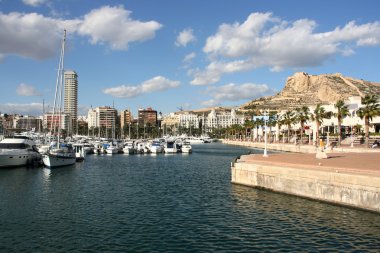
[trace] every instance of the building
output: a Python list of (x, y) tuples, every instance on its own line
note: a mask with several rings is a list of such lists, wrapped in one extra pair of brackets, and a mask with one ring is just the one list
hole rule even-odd
[(183, 112), (185, 113), (178, 114), (179, 118), (179, 124), (181, 127), (190, 128), (199, 128), (200, 118), (198, 115), (190, 112)]
[(132, 124), (133, 117), (132, 116), (132, 112), (131, 114), (130, 110), (125, 110), (120, 112), (120, 126), (122, 130), (124, 127), (125, 126), (129, 126), (127, 125)]
[(114, 130), (116, 125), (117, 117), (117, 110), (108, 106), (104, 106), (102, 107), (98, 107), (94, 109), (90, 109), (88, 113), (88, 127), (89, 129), (94, 128), (105, 128), (105, 135), (101, 134), (101, 135), (109, 138), (108, 133), (111, 129), (112, 131), (112, 138), (115, 132)]
[(141, 126), (145, 126), (149, 124), (152, 126), (157, 126), (157, 111), (149, 107), (150, 108), (144, 109), (139, 109), (138, 112), (138, 124)]
[(244, 115), (237, 115), (235, 109), (231, 109), (230, 111), (225, 110), (217, 111), (214, 109), (206, 116), (208, 117), (201, 117), (202, 125), (206, 127), (205, 128), (209, 130), (215, 128), (225, 128), (229, 127), (233, 125), (243, 125), (245, 120)]
[(42, 122), (40, 118), (32, 116), (28, 116), (16, 115), (13, 119), (13, 128), (18, 129), (27, 130), (40, 131), (44, 130), (42, 128)]
[(67, 129), (69, 133), (74, 133), (76, 130), (76, 126), (78, 110), (78, 76), (76, 72), (71, 70), (69, 71), (65, 71), (64, 74), (64, 112), (69, 115), (71, 119), (69, 123), (68, 129)]
[(68, 131), (71, 117), (70, 116), (70, 115), (65, 113), (57, 114), (49, 113), (45, 113), (43, 116), (43, 128), (46, 129), (51, 132), (56, 131), (57, 131), (58, 127), (60, 127), (60, 129), (64, 129), (64, 130)]

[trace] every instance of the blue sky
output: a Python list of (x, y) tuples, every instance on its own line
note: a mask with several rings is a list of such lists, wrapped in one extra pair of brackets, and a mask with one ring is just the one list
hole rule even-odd
[(310, 74), (337, 73), (356, 78), (379, 82), (380, 44), (380, 1), (374, 0), (312, 0), (308, 1), (288, 0), (193, 0), (189, 1), (169, 0), (102, 1), (98, 0), (0, 0), (0, 113), (42, 114), (42, 100), (47, 105), (52, 103), (63, 28), (68, 30), (65, 60), (65, 69), (75, 70), (79, 76), (79, 115), (86, 115), (89, 108), (114, 104), (116, 109), (130, 109), (135, 116), (137, 109), (151, 107), (165, 114), (183, 109), (197, 109), (212, 106), (236, 106), (262, 96), (272, 95), (283, 88), (287, 78), (296, 72), (303, 71)]

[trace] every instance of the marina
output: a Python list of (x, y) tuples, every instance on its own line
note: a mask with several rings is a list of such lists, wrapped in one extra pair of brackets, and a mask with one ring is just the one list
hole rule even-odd
[(0, 170), (0, 198), (8, 205), (2, 205), (0, 212), (0, 248), (4, 251), (37, 251), (42, 252), (63, 251), (132, 251), (157, 252), (200, 251), (204, 252), (227, 251), (249, 252), (262, 250), (313, 251), (355, 251), (380, 249), (380, 215), (373, 213), (309, 200), (239, 185), (231, 184), (230, 162), (237, 156), (248, 152), (262, 154), (262, 150), (258, 150), (232, 146), (219, 143), (211, 143), (206, 145), (196, 145), (191, 155), (180, 154), (176, 155), (89, 155), (83, 162), (57, 169), (28, 169), (24, 167)]

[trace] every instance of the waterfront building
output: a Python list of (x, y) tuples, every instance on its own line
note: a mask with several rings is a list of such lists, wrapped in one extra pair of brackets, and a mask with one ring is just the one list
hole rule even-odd
[(103, 107), (98, 107), (94, 109), (90, 109), (88, 113), (88, 126), (89, 128), (94, 127), (102, 127), (111, 128), (115, 125), (117, 117), (117, 111), (116, 109), (109, 106), (101, 106)]
[(180, 120), (179, 119), (180, 115), (175, 113), (171, 113), (162, 117), (161, 123), (161, 127), (163, 130), (164, 134), (166, 134), (168, 128), (169, 129), (176, 130), (179, 125)]
[(186, 112), (178, 114), (179, 118), (179, 124), (181, 127), (190, 128), (199, 128), (199, 124), (200, 120), (198, 115), (194, 113), (190, 112)]
[(133, 120), (132, 114), (130, 110), (124, 110), (120, 112), (120, 126), (122, 130), (124, 127), (125, 126), (129, 126), (127, 125), (132, 124), (132, 120)]
[(157, 126), (157, 111), (149, 107), (150, 108), (144, 109), (138, 109), (138, 124), (141, 126), (145, 126), (148, 124), (150, 124), (152, 126)]
[(22, 130), (26, 130), (41, 131), (42, 129), (42, 120), (38, 117), (31, 116), (25, 115), (16, 115), (13, 119), (13, 128)]
[(78, 107), (78, 76), (76, 72), (72, 70), (69, 70), (64, 72), (64, 112), (70, 116), (71, 118), (69, 122), (68, 131), (69, 133), (73, 133), (76, 131), (76, 127)]
[(48, 130), (51, 131), (57, 130), (60, 125), (61, 130), (62, 129), (67, 130), (69, 129), (70, 119), (71, 119), (70, 115), (65, 113), (60, 113), (62, 114), (57, 113), (53, 115), (53, 113), (45, 113), (43, 116), (43, 128)]

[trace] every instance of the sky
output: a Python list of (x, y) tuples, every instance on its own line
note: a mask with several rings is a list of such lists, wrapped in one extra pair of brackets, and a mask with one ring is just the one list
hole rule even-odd
[(275, 94), (283, 89), (288, 77), (297, 72), (306, 72), (310, 74), (341, 73), (345, 76), (379, 82), (380, 50), (380, 1), (372, 0), (202, 0), (0, 0), (0, 112), (39, 116), (45, 103), (45, 112), (52, 109), (63, 29), (67, 30), (65, 69), (77, 71), (78, 77), (78, 99), (79, 115), (86, 115), (90, 107), (113, 106), (119, 110), (129, 109), (135, 117), (139, 108), (152, 108), (164, 114), (177, 111), (197, 109), (214, 106), (238, 106), (254, 99)]

